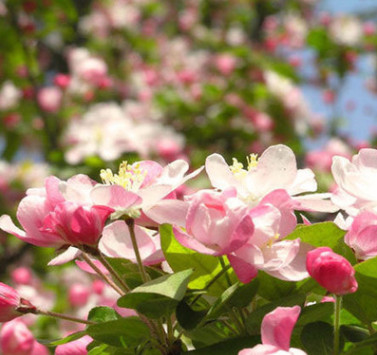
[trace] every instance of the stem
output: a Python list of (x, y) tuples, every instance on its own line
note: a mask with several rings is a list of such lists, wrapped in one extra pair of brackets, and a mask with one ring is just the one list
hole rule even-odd
[(101, 262), (108, 271), (109, 271), (113, 278), (117, 280), (124, 289), (127, 293), (128, 292), (131, 290), (129, 286), (127, 284), (114, 269), (101, 252), (99, 252), (99, 258)]
[(147, 282), (149, 278), (148, 277), (145, 270), (139, 251), (136, 238), (135, 231), (134, 227), (135, 227), (134, 219), (130, 218), (129, 217), (126, 221), (129, 231), (133, 247), (140, 273), (144, 282)]
[(342, 301), (342, 296), (336, 295), (335, 294), (334, 314), (334, 355), (338, 355), (339, 353), (339, 339), (340, 313)]
[(223, 271), (225, 268), (225, 276), (229, 287), (232, 286), (232, 283), (229, 276), (227, 272), (226, 272), (229, 268), (227, 270), (226, 268), (225, 259), (224, 261), (224, 256), (222, 256), (219, 258)]
[(91, 321), (78, 318), (64, 314), (57, 313), (50, 311), (45, 311), (38, 309), (36, 313), (37, 314), (54, 317), (74, 322), (90, 325), (96, 324), (98, 323), (94, 322)]
[(88, 263), (88, 265), (100, 275), (115, 291), (121, 295), (123, 295), (125, 294), (123, 290), (118, 287), (112, 280), (97, 267), (85, 252), (82, 252), (82, 256), (84, 260)]
[[(206, 286), (203, 290), (208, 290), (223, 274), (227, 272), (227, 270), (231, 267), (229, 263), (228, 265), (224, 265), (226, 266), (216, 275), (213, 278)], [(191, 301), (189, 305), (193, 305), (202, 295), (203, 294), (199, 294)]]

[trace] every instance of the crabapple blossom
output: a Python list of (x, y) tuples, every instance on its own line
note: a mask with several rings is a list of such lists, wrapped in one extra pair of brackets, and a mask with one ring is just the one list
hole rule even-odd
[(333, 176), (338, 188), (332, 196), (332, 202), (348, 213), (352, 217), (356, 216), (360, 211), (365, 210), (377, 212), (377, 190), (375, 181), (377, 177), (377, 149), (366, 148), (360, 150), (358, 154), (354, 155), (351, 160), (340, 156), (333, 157), (332, 172)]
[(202, 190), (190, 196), (187, 208), (187, 213), (185, 217), (184, 230), (178, 226), (174, 228), (174, 233), (177, 240), (184, 246), (197, 251), (201, 253), (215, 255), (224, 255), (238, 249), (247, 242), (254, 231), (254, 225), (252, 219), (248, 213), (248, 208), (236, 196), (236, 190), (232, 187), (221, 192), (217, 192), (212, 190)]
[[(99, 244), (99, 250), (104, 254), (110, 257), (121, 258), (127, 259), (135, 263), (137, 262), (128, 227), (124, 221), (116, 221), (104, 227), (103, 235)], [(165, 259), (160, 246), (160, 235), (154, 231), (141, 227), (136, 225), (134, 229), (140, 255), (144, 265), (151, 265), (159, 263)]]
[(89, 192), (95, 183), (85, 175), (77, 175), (64, 182), (53, 176), (49, 177), (45, 180), (45, 188), (40, 188), (28, 189), (25, 197), (21, 200), (17, 212), (17, 217), (24, 231), (15, 226), (11, 219), (7, 214), (0, 217), (0, 228), (9, 233), (24, 241), (38, 246), (59, 247), (66, 245), (95, 245), (100, 237), (107, 217), (114, 211), (111, 207), (94, 205), (90, 199)]
[(373, 212), (365, 211), (360, 212), (353, 220), (352, 224), (344, 238), (345, 243), (355, 252), (355, 255), (358, 260), (366, 260), (371, 258), (377, 255), (377, 214)]
[(261, 332), (262, 344), (257, 345), (253, 348), (241, 350), (237, 355), (270, 355), (274, 354), (299, 355), (306, 355), (305, 351), (295, 348), (290, 348), (290, 341), (292, 332), (299, 316), (301, 310), (299, 306), (295, 306), (293, 307), (278, 307), (273, 311), (264, 316), (261, 327)]
[(62, 92), (58, 87), (52, 86), (51, 87), (47, 87), (40, 89), (37, 95), (37, 99), (38, 103), (42, 110), (43, 110), (50, 113), (56, 113), (60, 108), (62, 101)]
[(22, 314), (16, 310), (21, 304), (21, 298), (18, 292), (13, 288), (7, 285), (0, 282), (0, 322), (6, 322), (11, 320), (21, 315)]
[(17, 319), (6, 323), (2, 326), (0, 333), (0, 341), (1, 353), (5, 355), (31, 355), (35, 341), (35, 340), (32, 334), (25, 324), (20, 320)]
[[(282, 189), (286, 190), (289, 195), (294, 196), (306, 192), (311, 192), (316, 191), (317, 187), (313, 172), (309, 169), (297, 169), (296, 159), (292, 150), (288, 147), (284, 145), (276, 145), (270, 147), (263, 153), (259, 159), (253, 153), (248, 159), (248, 164), (247, 171), (235, 158), (232, 166), (228, 166), (223, 157), (218, 154), (213, 154), (207, 157), (205, 165), (207, 173), (213, 187), (223, 190), (224, 189), (231, 186), (237, 189), (238, 197), (251, 207), (256, 206), (262, 199), (275, 190)], [(293, 197), (294, 201), (297, 202), (296, 209), (306, 209), (320, 211), (334, 211), (338, 209), (329, 202), (323, 199), (331, 196), (328, 194), (312, 194), (310, 195)]]
[(250, 282), (257, 274), (258, 270), (262, 270), (275, 277), (284, 280), (297, 281), (308, 277), (305, 264), (307, 251), (312, 248), (308, 245), (301, 243), (299, 239), (293, 240), (283, 240), (282, 238), (295, 229), (296, 223), (293, 224), (290, 229), (287, 229), (282, 222), (282, 216), (279, 209), (269, 204), (261, 205), (251, 210), (249, 214), (252, 218), (255, 229), (254, 233), (250, 236), (248, 242), (227, 256), (237, 276), (241, 282), (246, 283)]
[(330, 292), (339, 295), (357, 292), (358, 284), (354, 276), (355, 271), (349, 261), (342, 256), (333, 252), (329, 247), (320, 247), (308, 252), (306, 262), (307, 270), (311, 277), (313, 277), (319, 284)]
[(92, 342), (92, 338), (86, 335), (86, 336), (80, 338), (71, 342), (57, 346), (55, 350), (55, 355), (86, 355), (88, 352), (86, 348), (88, 344)]
[(164, 167), (154, 161), (144, 161), (136, 162), (131, 165), (124, 162), (120, 165), (118, 174), (115, 174), (109, 169), (101, 171), (102, 185), (97, 185), (91, 192), (91, 196), (95, 203), (111, 207), (116, 209), (111, 218), (117, 218), (123, 215), (128, 215), (132, 217), (139, 217), (142, 211), (146, 223), (153, 223), (149, 218), (149, 210), (159, 204), (167, 197), (174, 197), (174, 190), (187, 181), (200, 173), (202, 169), (198, 169), (189, 174), (185, 175), (189, 167), (187, 162), (183, 160), (176, 160)]

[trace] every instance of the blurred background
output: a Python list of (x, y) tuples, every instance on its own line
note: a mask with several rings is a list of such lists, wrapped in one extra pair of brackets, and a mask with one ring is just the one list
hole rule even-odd
[[(332, 155), (349, 157), (362, 147), (376, 147), (377, 139), (377, 21), (377, 4), (375, 0), (193, 0), (0, 0), (0, 214), (14, 215), (18, 204), (27, 189), (43, 185), (45, 177), (52, 174), (64, 179), (82, 172), (98, 181), (101, 168), (117, 169), (120, 162), (150, 159), (166, 164), (176, 159), (185, 159), (195, 168), (201, 166), (210, 153), (219, 152), (231, 163), (233, 156), (245, 164), (248, 154), (260, 153), (270, 145), (284, 143), (293, 149), (301, 166), (315, 170), (320, 192), (334, 189), (330, 171)], [(33, 270), (33, 288), (40, 295), (44, 293), (36, 285), (35, 277), (46, 278), (46, 265), (54, 251), (26, 245), (0, 231), (0, 276), (19, 285), (26, 271), (30, 285)], [(74, 284), (67, 268), (63, 270), (47, 278), (45, 288), (70, 292)], [(51, 326), (52, 320), (42, 320), (35, 327), (39, 333), (57, 337), (60, 329)], [(59, 309), (67, 307), (67, 299), (52, 300), (51, 295), (46, 298)], [(73, 294), (86, 293), (76, 285)], [(25, 271), (21, 265), (33, 268)], [(205, 177), (199, 184), (206, 185)]]

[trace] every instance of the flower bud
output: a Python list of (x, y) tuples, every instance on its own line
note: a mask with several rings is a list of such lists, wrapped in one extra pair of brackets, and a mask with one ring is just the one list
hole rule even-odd
[(0, 283), (0, 322), (6, 322), (11, 320), (21, 315), (16, 309), (20, 306), (21, 302), (21, 298), (16, 290), (6, 284)]
[(354, 276), (355, 271), (351, 264), (342, 256), (333, 252), (329, 247), (321, 247), (311, 251), (307, 254), (306, 265), (308, 273), (323, 287), (328, 290), (328, 291), (337, 295), (342, 295), (355, 292), (358, 286), (357, 282)]
[(5, 355), (30, 355), (33, 349), (34, 344), (35, 340), (32, 334), (25, 324), (20, 320), (17, 319), (6, 323), (2, 326), (0, 334), (0, 343), (1, 353)]

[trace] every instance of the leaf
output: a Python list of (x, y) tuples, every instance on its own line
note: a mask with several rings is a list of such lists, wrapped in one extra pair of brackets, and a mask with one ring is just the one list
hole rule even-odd
[(377, 319), (377, 258), (372, 258), (361, 263), (355, 266), (355, 276), (358, 283), (358, 288), (355, 293), (346, 295), (343, 296), (343, 304), (346, 309), (365, 324), (369, 324)]
[(370, 336), (368, 335), (370, 335), (368, 330), (359, 326), (351, 325), (341, 325), (340, 329), (341, 333), (345, 336), (346, 339), (352, 342), (360, 342), (364, 340)]
[(85, 331), (81, 331), (73, 333), (66, 337), (58, 340), (52, 340), (38, 339), (38, 342), (44, 345), (49, 346), (56, 346), (68, 343), (75, 340), (79, 339), (87, 334), (86, 333)]
[(345, 352), (344, 355), (358, 355), (362, 352), (360, 351), (366, 349), (371, 349), (371, 354), (375, 354), (375, 350), (377, 345), (377, 333), (376, 333), (357, 343), (352, 347)]
[(87, 326), (87, 334), (91, 336), (95, 340), (114, 346), (123, 347), (127, 347), (136, 346), (150, 338), (150, 333), (146, 324), (136, 317), (129, 317), (102, 323)]
[(294, 282), (281, 280), (271, 276), (264, 272), (258, 272), (257, 280), (259, 281), (259, 285), (258, 294), (264, 298), (271, 301), (278, 300), (292, 294), (296, 288), (296, 283)]
[[(301, 334), (301, 341), (308, 355), (332, 355), (333, 351), (333, 327), (329, 324), (325, 322), (316, 322), (305, 325)], [(344, 347), (340, 346), (340, 350)]]
[(203, 320), (207, 313), (207, 310), (198, 310), (200, 311), (193, 310), (183, 299), (178, 305), (176, 309), (176, 316), (179, 323), (184, 329), (189, 330), (195, 329), (200, 323)]
[[(176, 272), (192, 268), (194, 272), (193, 272), (188, 286), (193, 289), (203, 289), (222, 269), (218, 258), (208, 255), (200, 254), (190, 249), (184, 247), (175, 240), (171, 225), (165, 224), (160, 227), (161, 245), (163, 251), (166, 259), (172, 269)], [(209, 288), (208, 293), (216, 296), (220, 295), (228, 286), (225, 275), (221, 277)]]
[(170, 275), (166, 275), (148, 282), (134, 289), (129, 293), (121, 297), (118, 301), (118, 305), (121, 307), (135, 309), (141, 313), (149, 317), (156, 318), (169, 314), (174, 310), (178, 303), (184, 297), (192, 270), (186, 270)]
[(240, 308), (248, 306), (254, 297), (257, 292), (259, 284), (259, 280), (256, 279), (251, 282), (247, 284), (243, 285), (237, 283), (228, 288), (215, 302), (210, 309), (207, 316), (207, 319), (211, 318), (214, 319), (218, 318), (221, 314), (227, 312), (231, 308), (235, 307)]
[(247, 348), (251, 348), (259, 343), (260, 343), (260, 337), (254, 336), (249, 336), (247, 337), (235, 338), (224, 341), (205, 347), (191, 351), (182, 353), (188, 355), (206, 355), (210, 354), (223, 355), (237, 355), (240, 350)]
[(319, 247), (326, 246), (331, 248), (335, 252), (343, 256), (349, 260), (351, 264), (355, 264), (356, 260), (354, 255), (352, 251), (344, 242), (344, 236), (346, 232), (338, 227), (332, 222), (323, 222), (307, 226), (303, 225), (297, 226), (295, 230), (289, 235), (288, 235), (286, 239), (293, 240), (299, 238), (303, 242), (307, 243), (315, 247)]
[(112, 308), (103, 306), (99, 306), (101, 307), (96, 307), (90, 310), (88, 317), (88, 320), (98, 323), (101, 323), (118, 319), (122, 317)]

